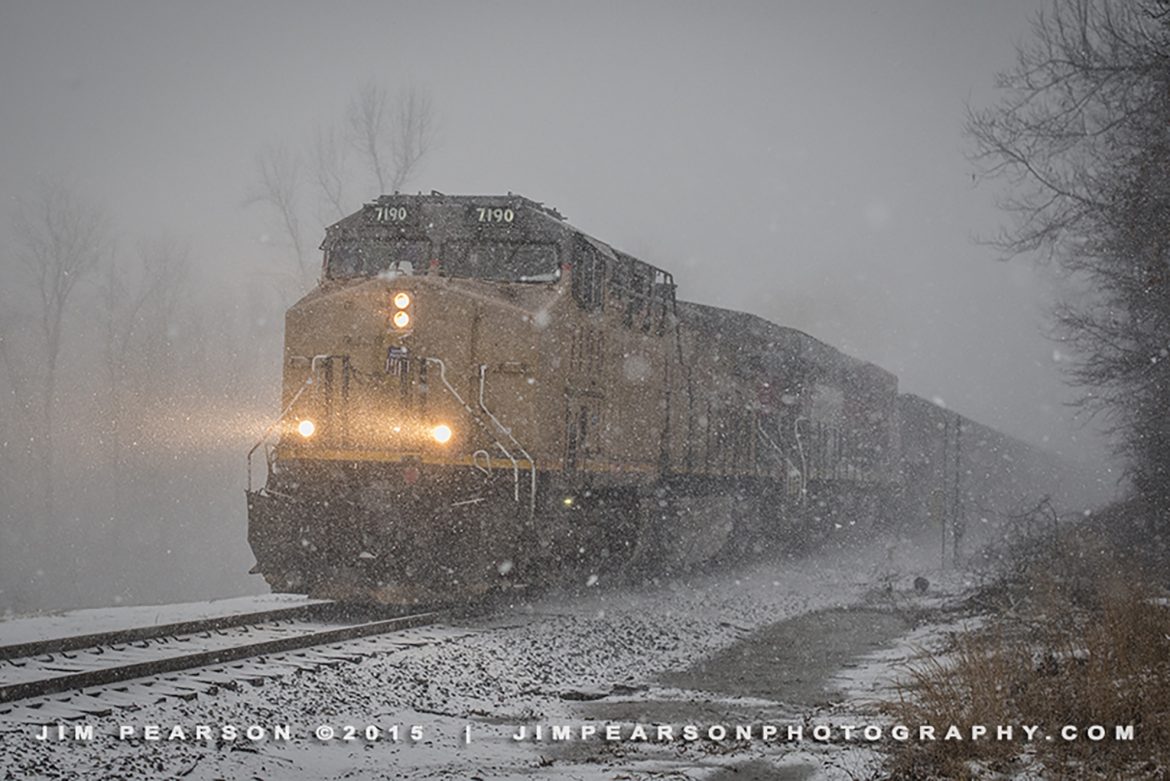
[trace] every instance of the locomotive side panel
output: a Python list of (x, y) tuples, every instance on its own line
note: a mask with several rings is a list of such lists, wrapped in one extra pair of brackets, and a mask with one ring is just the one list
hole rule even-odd
[(588, 476), (589, 483), (598, 487), (648, 485), (657, 480), (665, 419), (664, 398), (667, 371), (665, 341), (658, 325), (666, 313), (666, 298), (651, 289), (651, 267), (619, 254), (600, 242), (583, 237), (576, 242), (571, 287), (576, 310), (566, 319), (569, 371), (563, 375), (567, 428), (579, 441), (578, 469)]

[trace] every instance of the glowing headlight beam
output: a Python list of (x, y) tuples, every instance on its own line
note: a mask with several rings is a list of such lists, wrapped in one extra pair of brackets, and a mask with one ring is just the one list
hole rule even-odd
[(395, 312), (392, 318), (392, 321), (395, 327), (402, 329), (406, 328), (409, 324), (411, 319), (409, 314), (404, 311), (400, 310)]
[(297, 430), (300, 435), (306, 439), (312, 437), (316, 431), (316, 425), (312, 420), (304, 419), (297, 424)]
[(398, 292), (393, 297), (393, 303), (396, 308), (401, 309), (405, 309), (411, 304), (411, 298), (406, 292)]
[(446, 444), (451, 438), (453, 433), (450, 427), (445, 424), (440, 424), (431, 429), (431, 434), (434, 440), (440, 444)]

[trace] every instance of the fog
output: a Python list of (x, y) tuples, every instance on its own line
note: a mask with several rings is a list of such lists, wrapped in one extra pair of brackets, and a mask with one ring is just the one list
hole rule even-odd
[[(1039, 2), (731, 3), (294, 3), (0, 2), (0, 334), (12, 357), (0, 379), (0, 516), (0, 609), (206, 598), (262, 590), (245, 539), (244, 454), (278, 410), (282, 310), (300, 295), (290, 249), (272, 212), (249, 198), (261, 149), (305, 149), (318, 131), (337, 123), (362, 85), (424, 89), (434, 104), (437, 140), (406, 189), (455, 193), (518, 193), (556, 206), (577, 227), (675, 274), (681, 298), (748, 311), (800, 329), (898, 374), (902, 388), (1069, 457), (1100, 460), (1105, 447), (1064, 405), (1075, 394), (1063, 385), (1059, 349), (1042, 334), (1053, 281), (1025, 262), (1004, 263), (972, 237), (993, 234), (1000, 222), (992, 189), (974, 182), (962, 132), (965, 105), (992, 101), (995, 72), (1008, 66)], [(102, 269), (120, 263), (120, 277), (97, 269), (78, 281), (64, 313), (55, 418), (52, 517), (39, 517), (31, 407), (20, 398), (45, 372), (38, 308), (22, 258), (19, 215), (55, 186), (105, 216), (108, 247)], [(142, 258), (166, 258), (168, 297), (148, 296)], [(379, 193), (367, 177), (349, 181), (353, 209)], [(320, 241), (320, 222), (300, 226), (311, 248)]]

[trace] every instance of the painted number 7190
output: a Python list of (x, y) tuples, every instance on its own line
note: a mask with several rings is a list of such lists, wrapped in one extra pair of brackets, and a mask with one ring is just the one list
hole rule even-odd
[(498, 208), (478, 207), (476, 211), (478, 216), (478, 222), (483, 223), (513, 223), (515, 215), (513, 210), (509, 208)]
[(379, 222), (404, 222), (407, 218), (407, 211), (406, 207), (400, 207), (379, 205), (374, 207), (375, 220)]

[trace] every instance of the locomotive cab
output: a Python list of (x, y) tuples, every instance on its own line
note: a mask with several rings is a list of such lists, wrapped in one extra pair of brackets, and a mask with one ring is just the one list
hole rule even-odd
[(338, 586), (383, 601), (431, 601), (501, 585), (522, 574), (521, 563), (541, 547), (537, 528), (538, 465), (561, 467), (561, 442), (540, 437), (540, 410), (559, 405), (560, 391), (546, 380), (560, 371), (559, 327), (568, 309), (578, 308), (568, 278), (575, 240), (557, 212), (517, 196), (476, 197), (385, 196), (326, 230), (322, 282), (286, 314), (282, 409), (277, 441), (267, 449), (268, 474), (264, 489), (249, 492), (249, 535), (260, 571), (274, 589), (329, 594)]

